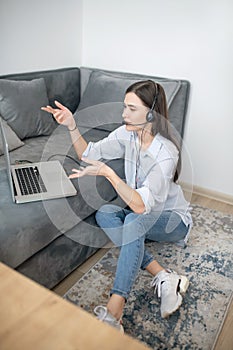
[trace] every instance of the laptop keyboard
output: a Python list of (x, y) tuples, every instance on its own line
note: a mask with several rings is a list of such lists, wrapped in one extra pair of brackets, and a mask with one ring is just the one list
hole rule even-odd
[(32, 166), (34, 167), (19, 168), (15, 170), (20, 188), (22, 195), (36, 194), (39, 193), (47, 192), (47, 190), (36, 166)]

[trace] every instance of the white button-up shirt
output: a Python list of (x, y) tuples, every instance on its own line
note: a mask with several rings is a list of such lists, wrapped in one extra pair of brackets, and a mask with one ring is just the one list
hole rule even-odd
[(150, 146), (145, 151), (141, 150), (137, 134), (132, 131), (127, 131), (125, 126), (121, 126), (112, 132), (105, 138), (95, 143), (89, 142), (87, 147), (82, 156), (93, 160), (105, 159), (111, 159), (124, 158), (126, 183), (140, 194), (145, 206), (145, 214), (152, 212), (160, 212), (164, 210), (168, 210), (173, 211), (180, 215), (185, 225), (191, 225), (192, 221), (189, 202), (185, 200), (182, 189), (178, 184), (174, 183), (173, 179), (178, 160), (178, 151), (175, 145), (170, 141), (159, 134), (155, 136)]

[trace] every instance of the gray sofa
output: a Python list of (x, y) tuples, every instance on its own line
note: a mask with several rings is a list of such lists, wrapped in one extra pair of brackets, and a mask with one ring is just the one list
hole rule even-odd
[[(52, 117), (40, 110), (40, 105), (53, 104), (55, 99), (67, 106), (74, 114), (81, 132), (88, 141), (96, 141), (108, 135), (109, 132), (121, 124), (122, 102), (124, 98), (124, 92), (129, 85), (137, 80), (152, 79), (162, 84), (167, 96), (170, 120), (179, 134), (183, 137), (190, 85), (187, 80), (179, 80), (128, 73), (109, 71), (85, 67), (79, 68), (69, 68), (12, 75), (0, 76), (0, 114), (3, 120), (7, 133), (10, 149), (11, 162), (21, 161), (60, 160), (67, 174), (71, 173), (71, 169), (78, 166), (75, 162), (77, 158), (72, 147), (69, 134), (65, 128), (58, 125)], [(51, 289), (100, 248), (108, 243), (106, 236), (97, 226), (95, 222), (95, 212), (103, 204), (110, 201), (121, 202), (107, 180), (101, 177), (94, 178), (90, 177), (72, 180), (77, 190), (77, 195), (73, 197), (57, 199), (47, 201), (22, 204), (15, 204), (12, 200), (7, 179), (4, 158), (1, 154), (0, 157), (0, 260), (41, 284)], [(119, 175), (124, 178), (124, 162), (120, 159), (109, 162)], [(0, 154), (2, 149), (0, 142)]]

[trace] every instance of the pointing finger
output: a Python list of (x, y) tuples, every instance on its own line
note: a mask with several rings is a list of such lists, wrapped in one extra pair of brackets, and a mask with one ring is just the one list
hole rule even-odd
[(56, 112), (55, 111), (51, 106), (47, 106), (45, 107), (41, 107), (41, 109), (47, 112), (52, 114)]
[(66, 110), (68, 109), (59, 102), (55, 100), (54, 102), (56, 105), (58, 107), (62, 110)]

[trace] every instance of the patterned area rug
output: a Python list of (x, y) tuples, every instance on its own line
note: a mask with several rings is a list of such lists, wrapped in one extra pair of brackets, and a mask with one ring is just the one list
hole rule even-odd
[[(184, 249), (171, 244), (147, 243), (147, 247), (153, 252), (155, 257), (164, 267), (168, 267), (188, 277), (190, 281), (190, 285), (187, 291), (180, 309), (167, 319), (162, 319), (160, 315), (160, 303), (150, 286), (151, 276), (145, 270), (140, 272), (126, 306), (123, 318), (123, 324), (126, 333), (141, 340), (154, 349), (211, 349), (228, 306), (233, 288), (233, 273), (232, 264), (233, 242), (233, 216), (222, 213), (195, 205), (193, 209), (194, 226), (190, 234), (188, 246)], [(87, 273), (65, 294), (64, 298), (82, 307), (92, 314), (95, 306), (106, 304), (113, 281), (119, 248), (112, 248), (105, 255), (91, 270)]]

